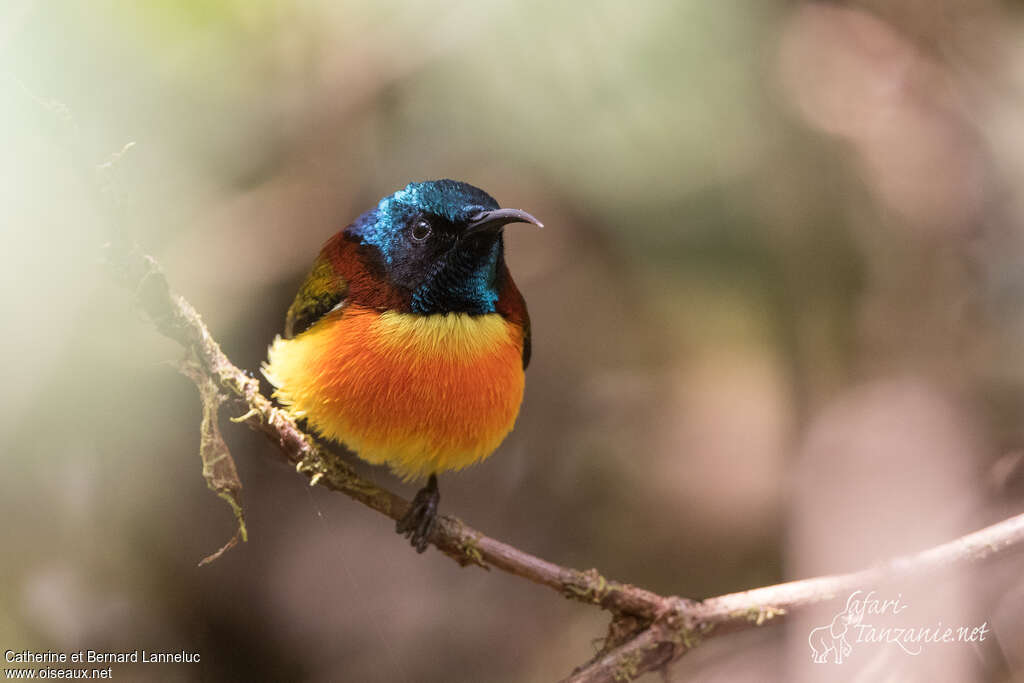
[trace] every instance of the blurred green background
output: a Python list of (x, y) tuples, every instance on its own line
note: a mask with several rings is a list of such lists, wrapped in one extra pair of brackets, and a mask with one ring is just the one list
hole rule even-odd
[[(1024, 509), (1024, 230), (1024, 26), (1016, 3), (979, 0), (919, 2), (412, 2), (241, 0), (9, 0), (0, 10), (0, 183), (5, 379), (0, 401), (0, 648), (196, 650), (202, 664), (114, 667), (115, 680), (555, 681), (591, 656), (607, 616), (502, 573), (459, 568), (435, 551), (417, 557), (384, 519), (341, 496), (314, 489), (279, 462), (263, 439), (223, 421), (243, 482), (251, 540), (207, 568), (195, 564), (231, 536), (231, 515), (203, 484), (197, 453), (199, 405), (193, 386), (170, 366), (181, 350), (158, 335), (104, 268), (102, 246), (125, 233), (161, 261), (173, 286), (196, 306), (235, 364), (256, 371), (300, 281), (323, 241), (381, 198), (413, 180), (449, 177), (467, 181), (545, 221), (545, 231), (509, 231), (508, 260), (533, 317), (534, 352), (518, 427), (491, 460), (442, 481), (444, 511), (538, 556), (659, 591), (697, 598), (820, 573), (853, 569), (954, 537)], [(983, 648), (918, 658), (900, 680), (1022, 680), (1024, 588), (1018, 563), (943, 591), (939, 620), (989, 622), (995, 634)], [(812, 620), (710, 642), (672, 667), (671, 680), (837, 680), (810, 666), (805, 647)], [(385, 471), (358, 465), (375, 482), (412, 494)], [(107, 171), (94, 171), (130, 142), (136, 143)]]

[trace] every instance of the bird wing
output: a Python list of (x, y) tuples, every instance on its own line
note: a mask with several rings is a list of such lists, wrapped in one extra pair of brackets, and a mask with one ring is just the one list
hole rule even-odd
[(348, 292), (348, 281), (339, 273), (332, 256), (336, 250), (336, 237), (326, 244), (306, 277), (287, 312), (284, 335), (287, 340), (303, 332), (330, 311), (343, 305)]
[(523, 352), (522, 356), (523, 362), (523, 369), (526, 370), (530, 362), (532, 347), (531, 331), (528, 316), (524, 326), (524, 331)]
[(525, 300), (515, 284), (506, 265), (503, 261), (498, 272), (499, 284), (499, 296), (496, 306), (497, 312), (510, 322), (520, 327), (523, 334), (523, 345), (522, 358), (524, 371), (528, 366), (531, 356), (532, 344), (530, 320)]

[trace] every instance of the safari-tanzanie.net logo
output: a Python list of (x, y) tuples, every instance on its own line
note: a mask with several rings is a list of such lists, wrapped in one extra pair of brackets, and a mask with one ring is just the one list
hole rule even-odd
[(875, 590), (867, 593), (857, 590), (850, 594), (844, 609), (835, 615), (831, 623), (812, 629), (808, 638), (813, 662), (821, 664), (830, 663), (841, 664), (852, 655), (855, 646), (866, 643), (897, 646), (909, 655), (919, 655), (928, 647), (960, 643), (984, 642), (990, 631), (987, 621), (979, 625), (946, 625), (941, 622), (926, 626), (912, 625), (912, 612), (908, 612), (909, 605), (902, 600), (902, 594), (886, 599), (877, 596)]

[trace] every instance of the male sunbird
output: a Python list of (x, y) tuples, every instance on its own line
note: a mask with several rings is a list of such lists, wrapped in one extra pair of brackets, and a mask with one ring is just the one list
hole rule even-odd
[(284, 337), (275, 338), (263, 369), (279, 401), (323, 436), (340, 442), (370, 463), (387, 465), (406, 481), (430, 477), (396, 527), (420, 553), (425, 550), (435, 525), (439, 500), (436, 473), (464, 468), (489, 456), (513, 428), (524, 392), (524, 371), (530, 360), (531, 334), (527, 309), (504, 261), (503, 227), (511, 223), (543, 224), (525, 211), (503, 208), (486, 192), (460, 181), (440, 180), (414, 183), (388, 196), (326, 242), (287, 312)]

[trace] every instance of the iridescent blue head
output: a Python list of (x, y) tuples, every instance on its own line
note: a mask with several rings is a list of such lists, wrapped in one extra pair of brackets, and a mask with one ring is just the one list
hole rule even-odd
[(494, 312), (499, 293), (498, 277), (503, 259), (503, 225), (518, 222), (542, 225), (531, 215), (517, 209), (502, 209), (490, 195), (476, 187), (453, 180), (439, 180), (411, 184), (380, 201), (377, 207), (360, 216), (345, 232), (346, 237), (360, 242), (362, 256), (382, 277), (386, 283), (407, 293), (411, 311), (418, 314), (461, 312), (480, 314)]

